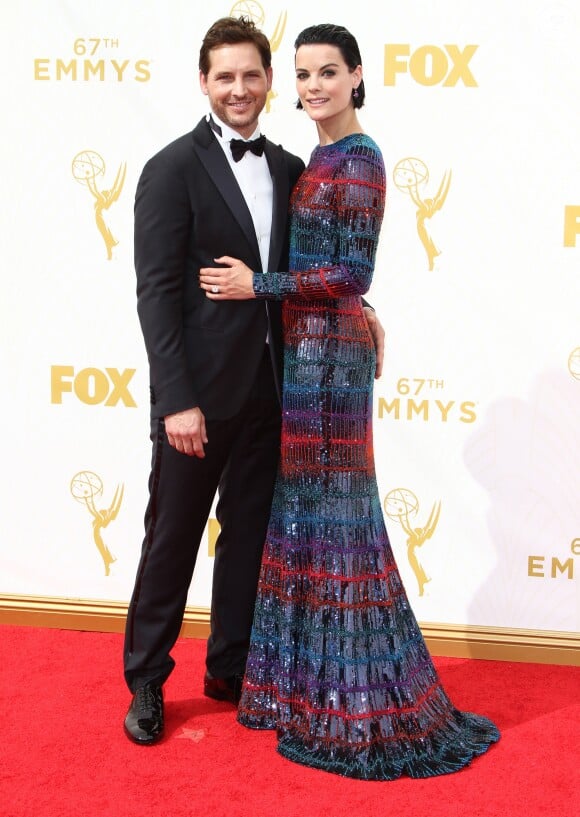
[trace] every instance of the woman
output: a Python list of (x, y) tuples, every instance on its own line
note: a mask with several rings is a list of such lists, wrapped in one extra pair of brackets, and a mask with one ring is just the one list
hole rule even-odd
[(225, 268), (201, 270), (201, 284), (210, 298), (283, 298), (285, 347), (281, 459), (262, 564), (251, 643), (238, 719), (246, 727), (278, 730), (280, 754), (302, 764), (356, 778), (386, 780), (401, 776), (424, 777), (458, 771), (500, 737), (496, 727), (484, 717), (456, 711), (442, 688), (406, 596), (387, 537), (375, 476), (372, 443), (372, 386), (376, 359), (359, 298), (370, 287), (385, 202), (385, 172), (380, 149), (363, 131), (356, 117), (365, 95), (360, 55), (355, 38), (339, 25), (318, 25), (305, 30), (296, 39), (296, 82), (300, 103), (317, 126), (319, 142), (292, 196), (290, 271), (255, 274), (231, 257), (216, 259)]

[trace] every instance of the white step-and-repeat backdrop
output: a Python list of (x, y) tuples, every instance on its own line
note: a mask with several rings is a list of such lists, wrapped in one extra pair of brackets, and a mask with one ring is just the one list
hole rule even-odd
[[(0, 594), (128, 601), (141, 545), (149, 463), (147, 362), (136, 313), (132, 244), (132, 206), (137, 179), (146, 160), (167, 142), (191, 129), (207, 108), (198, 86), (197, 60), (202, 36), (215, 18), (248, 12), (273, 40), (275, 83), (262, 123), (265, 134), (307, 159), (316, 141), (315, 126), (294, 107), (293, 40), (302, 27), (321, 22), (341, 22), (356, 34), (363, 54), (367, 100), (360, 119), (383, 150), (389, 181), (388, 204), (371, 298), (387, 331), (386, 366), (375, 392), (375, 445), (381, 497), (393, 545), (414, 609), (421, 621), (574, 632), (580, 629), (580, 12), (577, 2), (462, 0), (382, 2), (377, 10), (344, 0), (229, 2), (186, 0), (23, 0), (3, 10), (1, 251), (2, 291), (3, 452), (1, 474)], [(189, 599), (192, 606), (209, 606), (213, 525), (203, 545)]]

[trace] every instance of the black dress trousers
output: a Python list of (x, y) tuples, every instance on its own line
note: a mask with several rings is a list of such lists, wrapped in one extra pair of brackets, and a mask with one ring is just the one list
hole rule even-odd
[(175, 666), (171, 651), (179, 634), (201, 539), (215, 495), (218, 489), (217, 517), (222, 529), (217, 541), (212, 586), (211, 628), (207, 653), (207, 669), (214, 677), (221, 678), (244, 673), (261, 558), (269, 517), (280, 447), (280, 409), (269, 350), (266, 346), (249, 396), (241, 411), (231, 418), (221, 421), (206, 421), (208, 439), (204, 458), (191, 457), (178, 452), (168, 444), (163, 420), (152, 420), (151, 438), (153, 445), (148, 504), (145, 516), (145, 536), (133, 594), (128, 611), (124, 651), (125, 678), (131, 691), (148, 680), (162, 684)]

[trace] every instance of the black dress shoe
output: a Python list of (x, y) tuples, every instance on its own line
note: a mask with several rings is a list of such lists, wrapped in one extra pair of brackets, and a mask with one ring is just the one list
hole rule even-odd
[(227, 678), (215, 678), (207, 671), (204, 678), (204, 695), (210, 698), (220, 701), (227, 701), (237, 706), (240, 700), (242, 690), (243, 676), (239, 675), (231, 676)]
[(131, 740), (141, 745), (149, 745), (159, 740), (163, 734), (164, 724), (163, 692), (160, 685), (149, 683), (136, 689), (133, 699), (124, 722), (125, 733)]

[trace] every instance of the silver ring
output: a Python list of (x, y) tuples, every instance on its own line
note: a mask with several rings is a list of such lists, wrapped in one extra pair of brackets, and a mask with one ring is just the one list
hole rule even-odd
[(219, 294), (220, 291), (218, 286), (217, 285), (213, 285), (211, 290), (213, 294)]

